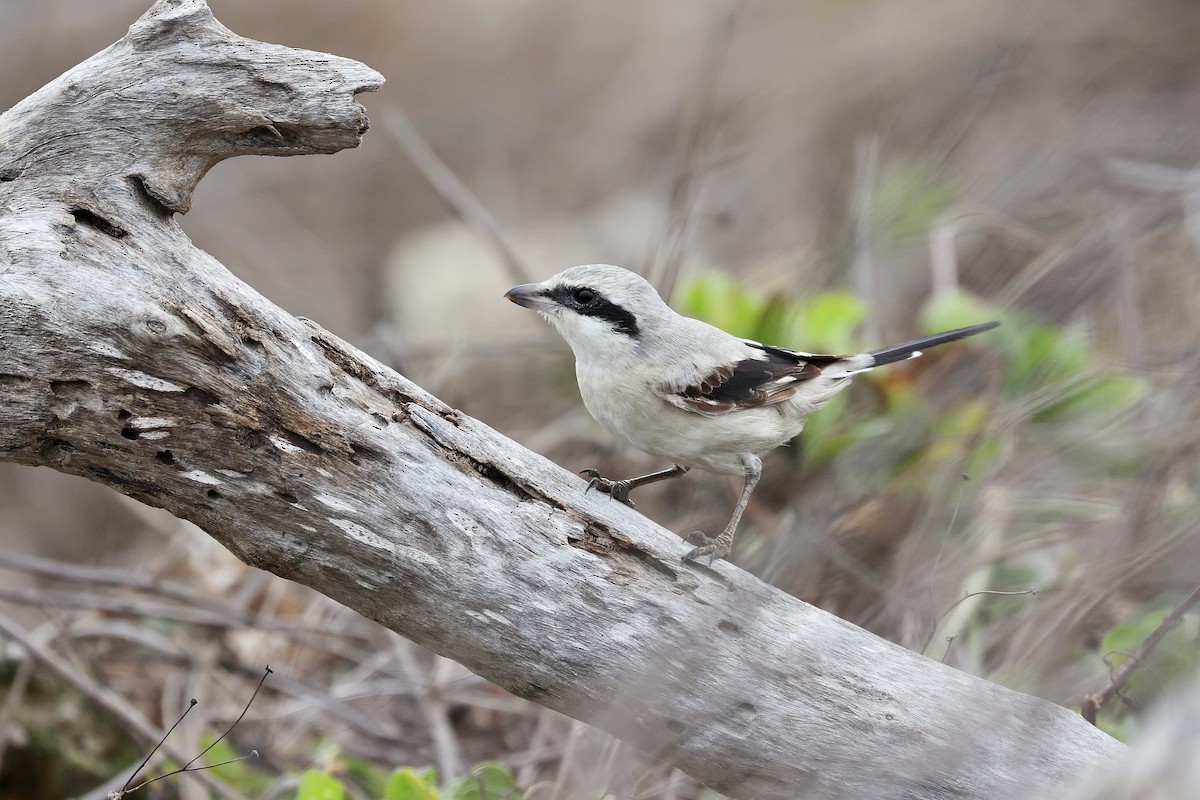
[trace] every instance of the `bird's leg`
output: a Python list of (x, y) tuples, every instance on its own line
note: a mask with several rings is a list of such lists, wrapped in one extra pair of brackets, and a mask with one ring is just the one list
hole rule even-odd
[(730, 520), (722, 533), (715, 538), (710, 539), (698, 530), (687, 537), (687, 542), (700, 545), (683, 556), (683, 561), (688, 562), (707, 556), (710, 567), (714, 559), (726, 557), (731, 551), (736, 531), (743, 513), (750, 497), (761, 476), (762, 462), (756, 455), (750, 455), (744, 458), (745, 474), (743, 488)]
[(691, 468), (685, 466), (674, 465), (668, 469), (628, 479), (615, 481), (602, 477), (598, 471), (590, 468), (582, 470), (579, 474), (590, 479), (584, 493), (593, 489), (609, 494), (614, 498), (633, 508), (633, 503), (629, 498), (629, 494), (632, 489), (645, 485), (681, 476)]

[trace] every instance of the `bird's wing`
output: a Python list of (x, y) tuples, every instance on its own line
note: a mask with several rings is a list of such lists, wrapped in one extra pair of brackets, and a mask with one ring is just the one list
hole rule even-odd
[(658, 396), (681, 409), (704, 414), (723, 414), (743, 409), (769, 406), (784, 402), (796, 394), (804, 382), (817, 378), (828, 365), (845, 360), (844, 356), (810, 354), (762, 344), (749, 340), (741, 340), (750, 350), (745, 357), (719, 364), (709, 369), (692, 370), (656, 385), (653, 389)]

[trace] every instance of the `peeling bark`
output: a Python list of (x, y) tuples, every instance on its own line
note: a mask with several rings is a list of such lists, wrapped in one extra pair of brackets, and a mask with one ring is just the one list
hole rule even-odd
[(0, 458), (87, 477), (199, 525), (245, 562), (314, 588), (514, 693), (601, 727), (736, 798), (1004, 798), (1051, 791), (1121, 756), (1125, 749), (1073, 713), (930, 661), (783, 594), (727, 563), (681, 564), (685, 543), (597, 492), (584, 496), (582, 481), (438, 400), (315, 324), (280, 310), (190, 243), (172, 217), (189, 209), (193, 188), (213, 164), (230, 156), (326, 153), (357, 145), (368, 124), (354, 94), (378, 88), (383, 78), (355, 61), (246, 40), (219, 26), (202, 0), (160, 0), (122, 39), (0, 116)]

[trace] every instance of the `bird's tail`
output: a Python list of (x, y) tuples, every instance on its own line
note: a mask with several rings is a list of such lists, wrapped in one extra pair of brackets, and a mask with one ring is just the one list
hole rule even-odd
[(888, 347), (869, 353), (874, 359), (873, 366), (880, 366), (920, 356), (923, 350), (972, 336), (994, 328), (1000, 325), (999, 321), (989, 322), (948, 331), (921, 338), (907, 343)]

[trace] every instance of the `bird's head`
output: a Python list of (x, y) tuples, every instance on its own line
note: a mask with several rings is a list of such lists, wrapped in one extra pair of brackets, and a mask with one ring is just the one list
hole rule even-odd
[(540, 283), (520, 285), (508, 291), (504, 297), (519, 305), (536, 310), (556, 328), (580, 359), (609, 359), (634, 352), (642, 342), (648, 330), (657, 326), (662, 318), (672, 313), (650, 283), (634, 273), (619, 267), (607, 265), (584, 265), (570, 268)]

